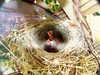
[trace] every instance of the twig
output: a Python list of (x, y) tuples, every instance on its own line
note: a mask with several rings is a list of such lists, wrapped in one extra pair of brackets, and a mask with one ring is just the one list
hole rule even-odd
[[(94, 53), (93, 54), (94, 48), (93, 46), (92, 48), (93, 45), (89, 43), (89, 42), (86, 37), (86, 34), (85, 33), (82, 25), (81, 22), (79, 15), (77, 14), (79, 20), (80, 26), (83, 32), (85, 40), (88, 46), (89, 50), (89, 52), (93, 55), (96, 60), (98, 64), (99, 67), (100, 65), (100, 63), (98, 59)], [(87, 22), (83, 16), (79, 8), (79, 3), (78, 5), (79, 2), (80, 1), (78, 0), (77, 1), (78, 1), (77, 3), (75, 0), (74, 1), (76, 5), (78, 10), (77, 13), (80, 12), (81, 15), (85, 21), (89, 29), (90, 29), (90, 28)], [(91, 30), (90, 32), (91, 37), (92, 35)], [(89, 41), (92, 41), (92, 37), (91, 40)]]

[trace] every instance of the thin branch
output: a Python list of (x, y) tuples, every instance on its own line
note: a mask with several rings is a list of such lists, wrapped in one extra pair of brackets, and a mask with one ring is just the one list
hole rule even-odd
[[(77, 15), (79, 20), (80, 26), (83, 32), (85, 40), (88, 46), (89, 50), (89, 52), (93, 55), (96, 60), (98, 64), (99, 67), (100, 65), (100, 63), (98, 59), (94, 53), (93, 54), (94, 49), (93, 44), (91, 44), (92, 43), (91, 40), (92, 42), (92, 37), (90, 41), (91, 42), (90, 44), (89, 42), (89, 41), (88, 41), (85, 33), (83, 27), (81, 23), (83, 23), (81, 21), (78, 13), (80, 13), (87, 25), (89, 29), (90, 29), (90, 28), (87, 22), (83, 16), (82, 12), (80, 11), (79, 4), (79, 0), (75, 1), (77, 0), (74, 0), (75, 3), (77, 7), (78, 11), (77, 10)], [(90, 36), (92, 36), (92, 32), (90, 30)], [(77, 1), (78, 1), (78, 2), (77, 3)]]

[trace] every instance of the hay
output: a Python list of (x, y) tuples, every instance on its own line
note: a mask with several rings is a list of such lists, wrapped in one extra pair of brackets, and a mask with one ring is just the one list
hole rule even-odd
[[(95, 59), (92, 55), (87, 52), (88, 48), (85, 41), (82, 31), (75, 25), (70, 22), (71, 21), (62, 22), (58, 20), (41, 20), (31, 25), (27, 25), (23, 28), (19, 29), (20, 30), (15, 29), (11, 32), (9, 34), (7, 37), (3, 38), (3, 41), (7, 47), (8, 47), (11, 52), (7, 53), (10, 59), (9, 62), (11, 64), (10, 67), (15, 68), (17, 73), (17, 74), (14, 75), (20, 75), (19, 73), (23, 74), (24, 75), (29, 75), (27, 74), (36, 75), (96, 75), (96, 70), (97, 72), (98, 65)], [(58, 52), (55, 53), (51, 52), (51, 53), (44, 50), (45, 41), (47, 40), (47, 32), (49, 31), (58, 32), (63, 35), (62, 36), (63, 42), (60, 42), (60, 44), (58, 48)], [(99, 55), (98, 55), (97, 56), (99, 59), (100, 57)], [(96, 54), (98, 54), (99, 51), (95, 53)]]

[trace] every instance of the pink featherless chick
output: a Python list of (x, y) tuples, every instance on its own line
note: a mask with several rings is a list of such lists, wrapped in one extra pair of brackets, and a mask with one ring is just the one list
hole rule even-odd
[(48, 52), (58, 52), (57, 47), (59, 43), (59, 39), (54, 37), (53, 38), (53, 34), (52, 31), (48, 31), (47, 33), (49, 37), (50, 38), (46, 41), (45, 48), (44, 49)]

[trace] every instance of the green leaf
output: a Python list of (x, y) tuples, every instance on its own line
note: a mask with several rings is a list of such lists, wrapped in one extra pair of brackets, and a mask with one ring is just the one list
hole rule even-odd
[(51, 10), (53, 12), (57, 11), (60, 7), (61, 6), (57, 4), (53, 6)]
[(0, 60), (8, 60), (8, 57), (2, 56), (2, 52), (7, 53), (8, 51), (4, 46), (0, 44)]
[(54, 0), (55, 5), (57, 2), (57, 0)]
[(54, 5), (51, 10), (53, 13), (55, 10)]
[(55, 10), (55, 11), (59, 9), (60, 7), (61, 6), (57, 4), (54, 6)]
[[(48, 0), (44, 0), (45, 2), (48, 6), (51, 11), (53, 12), (57, 11), (60, 7), (60, 6), (61, 5), (57, 4), (57, 0)], [(48, 5), (52, 2), (53, 1), (54, 2), (54, 6), (53, 4), (52, 7)]]
[(53, 1), (51, 0), (45, 0), (45, 2), (47, 5)]
[(0, 44), (0, 50), (6, 53), (9, 51), (4, 47), (4, 46)]

